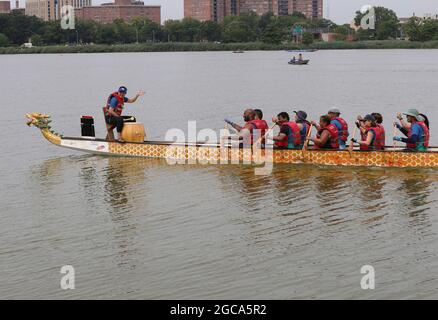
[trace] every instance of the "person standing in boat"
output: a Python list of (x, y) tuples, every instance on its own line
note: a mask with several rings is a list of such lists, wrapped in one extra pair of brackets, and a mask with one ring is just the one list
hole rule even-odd
[(332, 122), (331, 118), (327, 115), (320, 116), (320, 122), (318, 126), (318, 132), (316, 138), (309, 138), (308, 140), (314, 142), (314, 149), (332, 149), (339, 150), (339, 132), (336, 126)]
[(106, 105), (105, 117), (106, 123), (112, 125), (116, 127), (117, 134), (116, 138), (119, 142), (123, 142), (121, 135), (122, 130), (124, 125), (124, 121), (122, 115), (121, 116), (125, 103), (135, 103), (139, 97), (144, 95), (146, 93), (143, 91), (139, 91), (134, 98), (131, 99), (126, 97), (127, 92), (127, 88), (124, 86), (120, 86), (117, 92), (114, 92), (108, 97)]
[(280, 112), (272, 121), (280, 127), (280, 131), (278, 135), (272, 137), (275, 147), (282, 148), (293, 149), (297, 149), (302, 147), (303, 141), (301, 140), (300, 129), (297, 123), (290, 120), (289, 114), (286, 112)]
[(299, 62), (302, 62), (304, 60), (303, 57), (302, 53), (300, 53), (298, 59)]
[(405, 128), (408, 127), (404, 122), (402, 115), (398, 112), (397, 117), (401, 124), (395, 123), (393, 124), (408, 138), (404, 138), (397, 136), (394, 137), (393, 140), (402, 142), (406, 143), (407, 149), (413, 151), (427, 151), (429, 144), (429, 140), (430, 136), (429, 129), (425, 122), (426, 119), (415, 109), (410, 109), (404, 114), (407, 118), (407, 122), (409, 123), (409, 129)]
[(235, 139), (243, 140), (244, 144), (252, 144), (257, 141), (260, 136), (264, 136), (265, 132), (269, 129), (267, 124), (265, 120), (259, 119), (260, 115), (263, 117), (263, 114), (260, 109), (259, 115), (256, 120), (256, 114), (255, 110), (251, 109), (246, 109), (244, 112), (243, 117), (245, 124), (243, 127), (225, 118), (224, 121), (233, 127), (238, 133)]
[[(335, 108), (333, 108), (328, 111), (328, 115), (332, 124), (336, 126), (338, 132), (338, 136), (339, 142), (338, 140), (339, 149), (343, 151), (346, 147), (347, 142), (349, 134), (347, 122), (342, 118), (340, 116), (341, 113), (339, 109)], [(312, 123), (319, 131), (320, 127), (317, 123), (313, 121)]]
[(380, 146), (381, 136), (381, 131), (377, 124), (375, 117), (371, 115), (366, 115), (362, 120), (363, 125), (360, 126), (361, 134), (361, 141), (358, 141), (352, 137), (351, 141), (360, 145), (360, 150), (365, 151), (370, 151), (381, 150), (381, 144)]
[(305, 141), (310, 128), (310, 123), (306, 120), (307, 118), (307, 113), (303, 111), (294, 111), (295, 115), (295, 121), (300, 129), (300, 133), (302, 145)]

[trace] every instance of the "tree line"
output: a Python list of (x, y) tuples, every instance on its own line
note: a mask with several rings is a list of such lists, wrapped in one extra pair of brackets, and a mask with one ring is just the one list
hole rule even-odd
[[(93, 21), (76, 21), (75, 30), (63, 30), (59, 21), (45, 21), (33, 16), (27, 16), (17, 12), (6, 14), (0, 14), (0, 46), (18, 46), (31, 39), (33, 45), (40, 46), (46, 45), (81, 44), (115, 44), (161, 42), (219, 42), (228, 43), (261, 42), (272, 44), (277, 44), (292, 40), (292, 29), (299, 25), (305, 30), (320, 29), (337, 34), (337, 40), (345, 40), (349, 35), (355, 40), (378, 40), (397, 39), (404, 31), (412, 41), (419, 41), (438, 40), (438, 21), (434, 20), (423, 21), (417, 18), (412, 18), (402, 29), (395, 11), (381, 7), (376, 7), (376, 28), (372, 30), (353, 30), (348, 24), (338, 25), (329, 20), (323, 19), (307, 19), (301, 12), (286, 16), (274, 16), (271, 12), (260, 16), (252, 12), (236, 16), (227, 16), (221, 24), (210, 20), (202, 22), (191, 18), (185, 18), (181, 20), (167, 20), (162, 26), (146, 18), (138, 17), (129, 22), (117, 20), (109, 24), (104, 24)], [(306, 44), (311, 44), (315, 39), (313, 34), (305, 31), (302, 35), (302, 41)], [(359, 26), (363, 13), (357, 12), (355, 22)]]

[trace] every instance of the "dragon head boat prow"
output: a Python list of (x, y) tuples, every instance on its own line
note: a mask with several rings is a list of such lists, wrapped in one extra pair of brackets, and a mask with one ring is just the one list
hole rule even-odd
[(41, 130), (42, 133), (45, 138), (52, 143), (58, 145), (62, 142), (61, 141), (62, 136), (52, 130), (51, 129), (50, 122), (51, 124), (50, 115), (39, 113), (28, 113), (30, 114), (26, 114), (26, 118), (28, 119), (26, 123), (29, 126), (34, 126)]

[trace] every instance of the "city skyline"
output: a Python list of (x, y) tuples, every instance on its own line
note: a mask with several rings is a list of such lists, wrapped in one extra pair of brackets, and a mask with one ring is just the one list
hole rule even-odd
[[(348, 23), (352, 21), (354, 17), (355, 11), (359, 10), (362, 6), (368, 4), (387, 7), (395, 11), (399, 17), (409, 17), (414, 13), (420, 16), (426, 13), (438, 13), (437, 0), (404, 0), (402, 4), (399, 0), (376, 0), (372, 1), (364, 0), (324, 0), (324, 16), (339, 24)], [(162, 5), (162, 22), (169, 19), (182, 19), (184, 15), (184, 0), (143, 0), (146, 5)], [(97, 5), (108, 2), (113, 2), (113, 0), (92, 0), (93, 5)], [(20, 0), (20, 7), (24, 8), (25, 4), (25, 0)], [(11, 1), (11, 8), (15, 8), (15, 1)]]

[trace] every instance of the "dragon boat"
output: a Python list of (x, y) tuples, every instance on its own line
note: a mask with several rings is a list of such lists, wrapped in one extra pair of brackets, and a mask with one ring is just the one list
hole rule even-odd
[(346, 150), (342, 151), (332, 150), (312, 149), (302, 150), (280, 149), (235, 148), (221, 144), (195, 143), (178, 143), (165, 141), (119, 142), (111, 142), (104, 139), (80, 137), (65, 137), (51, 130), (49, 115), (37, 113), (26, 114), (28, 119), (27, 124), (38, 128), (48, 141), (58, 146), (89, 153), (107, 156), (123, 156), (171, 159), (193, 163), (260, 163), (307, 164), (337, 166), (385, 167), (408, 168), (438, 168), (438, 147), (431, 147), (427, 152), (414, 152), (392, 146), (386, 147), (385, 151), (361, 151), (355, 148), (351, 151)]

